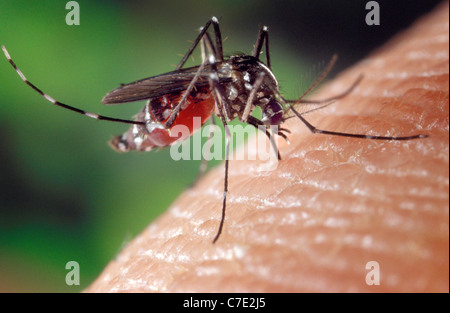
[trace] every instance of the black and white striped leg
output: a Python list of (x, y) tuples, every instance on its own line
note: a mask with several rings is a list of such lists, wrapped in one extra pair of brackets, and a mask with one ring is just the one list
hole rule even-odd
[[(253, 126), (259, 130), (261, 130), (261, 128), (264, 128), (265, 133), (269, 140), (276, 154), (277, 159), (281, 161), (281, 156), (276, 142), (272, 133), (270, 132), (268, 127), (262, 122), (256, 118), (252, 116), (249, 116), (247, 123)], [(282, 128), (284, 129), (278, 129), (278, 131), (277, 135), (281, 136), (283, 138), (287, 141), (288, 141), (287, 137), (281, 131), (281, 130), (289, 132), (289, 130)]]
[[(186, 62), (189, 57), (198, 45), (202, 42), (201, 47), (202, 51), (206, 47), (209, 51), (210, 55), (215, 59), (214, 64), (216, 61), (221, 62), (223, 61), (223, 57), (222, 40), (218, 21), (216, 17), (212, 17), (205, 25), (204, 27), (200, 28), (200, 32), (195, 40), (176, 68), (176, 70), (180, 70)], [(173, 124), (178, 115), (181, 108), (194, 88), (196, 83), (200, 76), (203, 71), (205, 65), (208, 61), (205, 57), (205, 53), (202, 53), (203, 62), (196, 72), (196, 74), (183, 94), (180, 101), (177, 105), (172, 111), (164, 126), (166, 129), (170, 128)], [(215, 48), (213, 45), (210, 37), (207, 32), (212, 23), (215, 36)]]
[(5, 46), (2, 46), (2, 49), (7, 59), (14, 69), (24, 82), (37, 92), (42, 95), (45, 99), (53, 104), (72, 111), (94, 119), (120, 123), (131, 124), (145, 125), (145, 123), (141, 122), (116, 118), (109, 117), (85, 111), (71, 106), (58, 101), (49, 95), (45, 93), (35, 85), (28, 80), (22, 72), (16, 65), (10, 56)]
[[(265, 126), (262, 122), (250, 115), (250, 111), (253, 106), (254, 99), (263, 81), (264, 77), (264, 73), (261, 73), (253, 85), (241, 118), (241, 122), (250, 124), (259, 130), (261, 126), (264, 127), (265, 133), (268, 137), (274, 150), (276, 153), (278, 160), (282, 160), (276, 143), (274, 138), (271, 134), (266, 125)], [(279, 133), (283, 138), (287, 139), (285, 135), (281, 133)]]
[(224, 88), (220, 85), (216, 65), (216, 61), (213, 55), (209, 55), (209, 61), (213, 68), (213, 72), (209, 78), (209, 83), (214, 95), (215, 99), (216, 110), (221, 120), (225, 130), (225, 168), (224, 183), (222, 203), (222, 207), (221, 218), (218, 230), (213, 240), (213, 243), (216, 243), (220, 236), (222, 232), (224, 224), (226, 213), (226, 208), (228, 188), (229, 157), (230, 149), (231, 133), (228, 127), (227, 122), (229, 119), (229, 112), (226, 110), (229, 106), (228, 99), (225, 94)]
[(215, 36), (215, 41), (216, 45), (213, 52), (212, 52), (218, 62), (223, 62), (223, 53), (221, 33), (220, 31), (218, 19), (216, 17), (212, 17), (200, 30), (199, 34), (180, 62), (176, 68), (176, 70), (181, 69), (195, 49), (201, 40), (207, 32), (212, 23), (213, 27)]
[(254, 48), (252, 55), (257, 58), (259, 59), (261, 51), (262, 51), (263, 44), (265, 43), (266, 57), (266, 65), (267, 65), (269, 69), (271, 69), (271, 65), (269, 49), (269, 45), (268, 28), (267, 26), (263, 26), (259, 31), (258, 37), (256, 42)]
[(213, 71), (210, 75), (209, 81), (212, 89), (216, 98), (215, 104), (224, 125), (231, 120), (231, 114), (229, 110), (230, 106), (229, 102), (224, 89), (222, 85), (219, 83), (219, 79), (217, 71), (216, 60), (211, 54), (209, 57), (209, 62), (212, 67)]
[(248, 118), (250, 115), (253, 105), (256, 94), (261, 86), (262, 83), (264, 78), (264, 74), (265, 73), (261, 72), (253, 85), (245, 106), (243, 113), (241, 117), (241, 122), (246, 123)]
[[(201, 162), (197, 176), (191, 185), (191, 186), (195, 185), (206, 172), (210, 158), (210, 151), (212, 144), (213, 134), (213, 130), (211, 130), (211, 131), (208, 135), (208, 139), (205, 143), (203, 147), (203, 151), (207, 151), (205, 156), (204, 157), (202, 152), (202, 158)], [(209, 119), (210, 126), (213, 127), (216, 125), (214, 120), (214, 116), (211, 116)]]
[(205, 59), (199, 67), (194, 77), (191, 81), (187, 88), (183, 93), (182, 97), (177, 105), (173, 110), (167, 120), (164, 124), (165, 129), (170, 129), (176, 119), (181, 108), (183, 106), (192, 90), (195, 88), (195, 85), (203, 71), (204, 68), (207, 62)]
[[(191, 185), (191, 186), (195, 185), (198, 180), (204, 175), (207, 169), (210, 157), (210, 150), (212, 145), (211, 141), (213, 137), (213, 130), (211, 130), (208, 136), (208, 138), (204, 145), (204, 149), (206, 149), (207, 156), (203, 156), (203, 152), (201, 162), (197, 176)], [(202, 62), (206, 62), (204, 61), (207, 60), (206, 50), (214, 51), (214, 47), (213, 47), (211, 39), (208, 33), (205, 33), (204, 37), (202, 38), (200, 47), (201, 49)], [(215, 125), (214, 116), (209, 117), (209, 125), (214, 128)]]
[(228, 190), (228, 183), (229, 161), (230, 144), (231, 138), (231, 133), (229, 129), (227, 124), (224, 125), (225, 133), (225, 165), (224, 186), (222, 203), (222, 207), (221, 218), (218, 230), (216, 235), (213, 240), (213, 243), (216, 243), (220, 236), (222, 232), (225, 219), (226, 209), (227, 196)]

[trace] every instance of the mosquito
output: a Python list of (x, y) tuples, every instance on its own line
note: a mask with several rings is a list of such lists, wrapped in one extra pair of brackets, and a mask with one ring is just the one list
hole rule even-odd
[[(94, 119), (131, 125), (128, 131), (121, 135), (113, 138), (110, 143), (113, 148), (122, 152), (133, 151), (149, 151), (155, 148), (164, 148), (185, 139), (186, 135), (170, 133), (175, 125), (183, 125), (189, 128), (189, 137), (200, 127), (194, 127), (193, 118), (201, 118), (200, 128), (209, 120), (213, 124), (215, 115), (219, 118), (225, 129), (225, 168), (222, 202), (221, 218), (213, 243), (217, 242), (223, 230), (227, 205), (230, 140), (231, 134), (226, 125), (235, 119), (263, 130), (274, 147), (278, 159), (282, 159), (274, 139), (274, 134), (287, 140), (288, 129), (281, 127), (288, 118), (296, 116), (313, 134), (320, 134), (377, 140), (409, 140), (428, 137), (422, 134), (399, 137), (378, 136), (331, 131), (317, 128), (304, 118), (303, 114), (322, 108), (350, 94), (363, 77), (359, 76), (348, 89), (340, 94), (327, 99), (315, 100), (304, 99), (326, 77), (336, 61), (335, 55), (320, 76), (300, 98), (293, 100), (285, 99), (280, 93), (277, 79), (272, 70), (269, 49), (268, 27), (264, 26), (260, 28), (252, 54), (238, 54), (227, 57), (223, 55), (222, 38), (218, 18), (212, 17), (200, 30), (198, 35), (174, 71), (124, 84), (110, 92), (102, 99), (102, 103), (107, 105), (146, 100), (144, 108), (131, 120), (109, 117), (88, 112), (56, 100), (28, 80), (12, 59), (4, 46), (2, 48), (6, 58), (24, 82), (53, 104)], [(202, 64), (192, 67), (184, 67), (185, 63), (199, 45), (202, 53)], [(318, 106), (306, 112), (297, 112), (299, 104), (312, 104)], [(260, 107), (262, 114), (261, 120), (251, 114), (256, 107)], [(260, 58), (264, 49), (265, 63)]]

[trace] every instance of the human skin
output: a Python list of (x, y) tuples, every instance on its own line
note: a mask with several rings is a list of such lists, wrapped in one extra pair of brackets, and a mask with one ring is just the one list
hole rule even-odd
[[(223, 185), (223, 165), (214, 168), (191, 188), (185, 191), (167, 211), (125, 247), (86, 291), (91, 292), (442, 292), (449, 292), (449, 92), (449, 10), (447, 2), (380, 49), (327, 84), (310, 98), (321, 99), (338, 94), (349, 87), (360, 74), (364, 73), (364, 79), (351, 94), (322, 110), (304, 115), (310, 122), (323, 129), (372, 135), (401, 136), (428, 134), (428, 138), (405, 141), (378, 141), (313, 134), (297, 119), (289, 119), (283, 126), (290, 130), (289, 145), (280, 139), (279, 146), (282, 158), (274, 171), (260, 171), (261, 161), (230, 161), (227, 211), (223, 232), (216, 244), (212, 243), (220, 222)], [(372, 268), (365, 265), (374, 260), (379, 265), (380, 285), (368, 285), (365, 278), (374, 278)]]

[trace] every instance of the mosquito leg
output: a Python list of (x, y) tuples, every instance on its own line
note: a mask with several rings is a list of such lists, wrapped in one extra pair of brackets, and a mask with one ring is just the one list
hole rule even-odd
[[(223, 182), (223, 186), (222, 207), (222, 214), (220, 218), (219, 228), (213, 240), (213, 244), (216, 243), (222, 233), (223, 225), (225, 221), (225, 214), (227, 206), (228, 183), (228, 170), (230, 155), (230, 148), (231, 134), (224, 116), (220, 112), (220, 118), (222, 121), (225, 131), (225, 174)], [(216, 103), (217, 102), (222, 100), (217, 99)]]
[(181, 69), (196, 47), (207, 31), (212, 21), (210, 19), (201, 29), (199, 34), (180, 62), (177, 66), (176, 69), (177, 70)]
[(145, 123), (143, 122), (134, 121), (115, 118), (104, 116), (82, 110), (68, 105), (58, 101), (53, 98), (49, 95), (45, 93), (40, 89), (28, 80), (25, 76), (13, 61), (8, 52), (4, 46), (1, 47), (8, 61), (12, 66), (23, 81), (33, 89), (45, 98), (45, 99), (53, 104), (72, 111), (94, 119), (120, 123), (130, 124), (145, 125)]
[(271, 66), (269, 50), (268, 28), (267, 26), (263, 26), (259, 31), (258, 37), (254, 47), (253, 54), (252, 52), (253, 57), (255, 57), (259, 59), (261, 51), (262, 51), (263, 44), (265, 41), (266, 59), (266, 64), (271, 70)]
[(226, 137), (225, 163), (224, 189), (223, 196), (222, 207), (222, 211), (221, 218), (218, 230), (213, 240), (213, 244), (216, 243), (220, 236), (222, 232), (225, 219), (226, 207), (226, 200), (228, 189), (228, 178), (229, 156), (229, 150), (231, 133), (230, 132), (227, 125), (225, 125)]
[(209, 62), (211, 65), (214, 71), (215, 72), (210, 75), (210, 85), (212, 89), (216, 91), (217, 95), (217, 98), (219, 98), (223, 100), (223, 104), (222, 101), (216, 101), (217, 109), (219, 110), (220, 114), (225, 121), (230, 121), (230, 118), (231, 114), (229, 110), (230, 104), (228, 103), (228, 99), (226, 96), (225, 91), (221, 85), (220, 85), (218, 76), (217, 72), (217, 68), (215, 60), (215, 59), (211, 54)]
[(172, 126), (183, 104), (186, 102), (187, 98), (191, 92), (195, 87), (195, 85), (199, 78), (204, 68), (206, 63), (206, 58), (199, 67), (194, 77), (191, 81), (187, 88), (184, 92), (178, 104), (177, 105), (173, 110), (166, 122), (165, 121), (164, 126), (167, 130), (168, 129)]
[(223, 196), (222, 207), (222, 211), (221, 218), (218, 230), (213, 240), (213, 243), (217, 243), (216, 242), (219, 238), (222, 232), (225, 219), (226, 207), (226, 203), (228, 188), (228, 183), (229, 161), (229, 156), (230, 144), (231, 134), (230, 132), (227, 124), (225, 124), (224, 127), (226, 136), (225, 137), (225, 165), (224, 186)]
[[(278, 160), (281, 160), (281, 156), (276, 142), (273, 136), (269, 130), (268, 129), (266, 125), (256, 118), (252, 116), (249, 116), (247, 123), (253, 126), (259, 130), (260, 130), (260, 127), (264, 127), (265, 133), (268, 138), (270, 141), (273, 148), (276, 153)], [(287, 137), (282, 133), (278, 132), (278, 134), (286, 140), (287, 140)], [(282, 129), (287, 131), (289, 131), (286, 129)]]
[[(179, 64), (176, 69), (179, 70), (184, 64), (195, 48), (196, 48), (200, 41), (204, 40), (205, 45), (210, 51), (213, 60), (214, 66), (217, 59), (221, 62), (223, 61), (222, 40), (218, 21), (216, 17), (212, 17), (205, 25), (200, 31), (200, 33), (197, 37), (193, 44)], [(188, 96), (195, 87), (195, 85), (199, 78), (208, 60), (204, 58), (202, 63), (198, 69), (196, 74), (183, 94), (179, 102), (172, 112), (167, 120), (164, 124), (164, 126), (166, 129), (170, 128), (173, 124), (182, 106), (186, 101)], [(206, 32), (212, 23), (214, 28), (215, 33), (216, 45), (215, 50), (213, 45), (209, 36)], [(202, 59), (204, 54), (202, 53)]]
[[(225, 157), (225, 166), (224, 187), (222, 207), (222, 213), (218, 231), (216, 235), (213, 240), (213, 244), (218, 240), (222, 232), (225, 219), (226, 209), (226, 202), (228, 190), (229, 155), (231, 136), (226, 120), (226, 116), (228, 118), (228, 113), (227, 109), (229, 105), (228, 100), (226, 97), (223, 89), (219, 82), (214, 60), (211, 60), (210, 62), (215, 70), (215, 75), (211, 75), (210, 80), (210, 84), (215, 93), (216, 102), (217, 110), (225, 129), (226, 135), (225, 140), (226, 138)], [(266, 135), (268, 136), (273, 146), (275, 151), (277, 151), (277, 157), (281, 159), (276, 143), (270, 133), (267, 129), (264, 124)], [(249, 115), (248, 116), (248, 122), (256, 127), (262, 123), (258, 120)], [(254, 86), (252, 90), (257, 90), (259, 87)], [(262, 80), (257, 84), (255, 81), (255, 85), (261, 84)], [(254, 102), (250, 99), (250, 103)]]
[[(206, 150), (208, 154), (203, 158), (202, 157), (202, 162), (199, 169), (198, 177), (201, 177), (206, 171), (207, 167), (210, 157), (210, 149), (212, 145), (211, 141), (213, 137), (213, 132), (210, 132), (208, 136), (208, 139), (206, 143), (205, 142), (206, 148)], [(210, 126), (214, 127), (216, 126), (213, 115), (210, 118)]]
[(254, 57), (259, 58), (262, 48), (264, 41), (264, 40), (267, 36), (267, 32), (268, 30), (267, 26), (263, 26), (259, 31), (256, 43), (255, 42), (254, 49), (252, 55)]
[[(336, 100), (340, 99), (346, 96), (353, 91), (356, 86), (360, 83), (363, 78), (363, 75), (360, 75), (355, 81), (350, 88), (345, 91), (339, 95), (331, 97), (326, 99), (318, 100), (306, 100), (302, 99), (305, 95), (312, 91), (326, 76), (331, 69), (335, 62), (337, 57), (334, 56), (326, 70), (322, 74), (319, 78), (304, 94), (304, 95), (297, 100), (288, 100), (285, 102), (289, 104), (288, 110), (292, 110), (297, 117), (305, 124), (312, 133), (317, 133), (337, 136), (357, 138), (365, 139), (386, 140), (408, 140), (420, 138), (427, 138), (429, 135), (417, 134), (419, 135), (405, 136), (396, 137), (388, 136), (375, 136), (363, 134), (357, 134), (331, 131), (319, 129), (314, 126), (305, 119), (302, 115), (309, 113), (327, 106), (331, 104)], [(294, 109), (293, 105), (303, 103), (318, 104), (325, 103), (325, 104), (317, 108), (308, 111), (301, 114)]]
[(214, 30), (216, 45), (216, 52), (215, 56), (217, 61), (219, 62), (223, 62), (224, 60), (222, 43), (222, 39), (220, 30), (219, 26), (219, 22), (217, 18), (213, 16), (211, 20), (213, 25)]
[(202, 40), (201, 51), (202, 49), (202, 61), (203, 61), (207, 58), (206, 55), (206, 51), (208, 50), (212, 55), (216, 55), (215, 49), (210, 36), (209, 33), (205, 33), (205, 34)]
[(247, 120), (250, 114), (250, 112), (252, 108), (256, 94), (260, 87), (263, 81), (264, 77), (264, 73), (262, 72), (261, 72), (254, 84), (247, 100), (247, 102), (240, 120), (245, 123)]
[(290, 133), (289, 134), (291, 133), (289, 129), (285, 128), (279, 127), (277, 135), (281, 136), (289, 145), (290, 142), (286, 135), (282, 132)]
[[(197, 176), (194, 181), (191, 185), (195, 185), (198, 180), (204, 175), (207, 169), (210, 158), (210, 150), (212, 145), (211, 141), (213, 137), (213, 132), (211, 131), (208, 136), (208, 139), (204, 145), (205, 149), (206, 149), (207, 155), (203, 157), (203, 155)], [(216, 126), (213, 115), (209, 118), (211, 128)]]
[(204, 38), (202, 38), (200, 44), (201, 42), (200, 48), (201, 52), (202, 64), (207, 59), (206, 54), (206, 44)]
[(218, 230), (213, 240), (213, 244), (217, 242), (222, 232), (224, 224), (226, 211), (226, 207), (228, 188), (229, 157), (231, 136), (232, 136), (227, 124), (228, 114), (228, 110), (227, 109), (229, 105), (228, 100), (222, 87), (219, 83), (219, 80), (214, 56), (210, 55), (210, 64), (212, 65), (215, 72), (210, 75), (209, 79), (209, 83), (214, 95), (215, 99), (216, 110), (218, 113), (218, 115), (221, 120), (225, 130), (225, 166), (224, 185), (222, 203), (222, 209), (221, 218)]
[(201, 29), (199, 34), (180, 62), (176, 68), (176, 70), (180, 70), (197, 46), (201, 40), (204, 36), (211, 24), (213, 24), (215, 35), (216, 45), (214, 54), (216, 58), (220, 62), (224, 61), (223, 60), (222, 40), (218, 21), (216, 17), (212, 17)]
[(266, 59), (266, 64), (270, 70), (271, 68), (270, 54), (269, 49), (269, 43), (268, 28), (266, 26), (262, 28), (265, 30), (266, 34), (265, 41)]
[(317, 128), (311, 124), (304, 118), (291, 106), (290, 108), (294, 113), (308, 128), (312, 133), (317, 134), (315, 133), (323, 134), (339, 136), (365, 139), (386, 140), (408, 140), (420, 138), (427, 138), (429, 135), (420, 134), (408, 136), (393, 137), (389, 136), (375, 136), (363, 134), (355, 134), (351, 133), (339, 132), (323, 130)]
[[(276, 143), (274, 138), (268, 130), (266, 125), (257, 119), (250, 115), (250, 111), (252, 107), (254, 100), (255, 96), (261, 85), (263, 81), (264, 77), (264, 73), (261, 73), (255, 82), (250, 93), (245, 107), (242, 115), (240, 119), (241, 122), (248, 123), (255, 127), (255, 128), (259, 129), (260, 126), (264, 127), (265, 132), (269, 139), (273, 148), (276, 153), (278, 160), (282, 160)], [(282, 133), (277, 133), (287, 141), (287, 137)], [(258, 39), (259, 42), (259, 39), (261, 36)]]
[[(215, 50), (208, 32), (206, 32), (204, 36), (201, 40), (200, 43), (202, 62), (204, 62), (207, 60), (207, 56), (206, 52), (207, 50), (212, 51), (213, 55), (215, 54)], [(212, 132), (211, 132), (207, 141), (205, 145), (209, 145), (209, 146), (207, 146), (208, 156), (204, 157), (203, 158), (203, 153), (202, 156), (201, 163), (196, 177), (192, 183), (191, 183), (190, 187), (196, 184), (199, 179), (203, 176), (206, 171), (208, 163), (209, 158), (210, 140), (211, 140), (212, 136)], [(209, 117), (210, 125), (215, 125), (213, 116)], [(200, 28), (201, 32), (202, 28)]]

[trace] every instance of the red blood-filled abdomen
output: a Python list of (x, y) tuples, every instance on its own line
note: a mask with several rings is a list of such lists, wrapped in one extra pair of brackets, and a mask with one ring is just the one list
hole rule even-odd
[(138, 121), (145, 121), (147, 125), (133, 125), (127, 132), (120, 136), (115, 137), (111, 142), (112, 147), (120, 151), (124, 152), (132, 150), (143, 151), (147, 151), (151, 150), (155, 147), (165, 147), (190, 136), (204, 124), (212, 114), (214, 107), (214, 98), (208, 87), (201, 87), (191, 92), (170, 129), (165, 129), (163, 125), (167, 120), (178, 104), (182, 96), (182, 92), (174, 93), (151, 99), (147, 102), (144, 108), (135, 119)]

